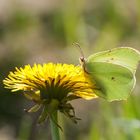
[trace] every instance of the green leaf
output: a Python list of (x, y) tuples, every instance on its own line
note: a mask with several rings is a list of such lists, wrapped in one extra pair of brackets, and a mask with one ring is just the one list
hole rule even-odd
[(132, 48), (122, 47), (123, 48), (118, 48), (107, 51), (102, 52), (94, 54), (89, 57), (88, 58), (85, 65), (86, 69), (89, 74), (90, 80), (94, 83), (96, 83), (96, 87), (99, 87), (96, 89), (94, 89), (95, 94), (108, 100), (108, 101), (119, 100), (126, 100), (132, 91), (135, 85), (136, 80), (135, 79), (135, 73), (138, 63), (140, 59), (140, 53)]

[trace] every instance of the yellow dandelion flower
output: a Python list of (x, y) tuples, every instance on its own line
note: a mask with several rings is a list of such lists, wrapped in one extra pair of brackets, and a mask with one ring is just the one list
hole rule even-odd
[[(3, 80), (5, 87), (12, 90), (12, 92), (19, 91), (23, 91), (23, 93), (28, 99), (33, 101), (35, 102), (35, 106), (28, 110), (28, 112), (35, 112), (42, 106), (44, 111), (43, 112), (40, 118), (40, 122), (45, 120), (47, 115), (51, 115), (51, 114), (54, 110), (58, 110), (62, 112), (71, 118), (73, 117), (75, 121), (74, 108), (68, 103), (67, 102), (71, 100), (79, 98), (90, 99), (97, 97), (94, 93), (95, 84), (94, 86), (91, 82), (90, 84), (90, 82), (85, 74), (84, 70), (79, 66), (70, 65), (66, 64), (59, 64), (47, 63), (49, 64), (44, 64), (42, 65), (38, 64), (34, 64), (34, 66), (27, 65), (23, 68), (15, 68), (16, 70), (8, 75), (8, 77)], [(71, 109), (73, 113), (71, 115)]]

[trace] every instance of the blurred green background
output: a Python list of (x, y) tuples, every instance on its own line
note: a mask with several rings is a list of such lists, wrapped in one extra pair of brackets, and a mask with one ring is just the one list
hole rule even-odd
[[(38, 114), (26, 114), (23, 110), (30, 107), (31, 103), (26, 100), (21, 94), (11, 94), (10, 90), (4, 89), (2, 81), (15, 66), (19, 67), (27, 64), (55, 62), (79, 64), (80, 52), (74, 47), (73, 43), (78, 42), (83, 50), (86, 57), (93, 53), (104, 50), (116, 47), (127, 46), (140, 50), (140, 0), (56, 0), (42, 0), (38, 1), (30, 0), (0, 0), (0, 82), (0, 140), (45, 140), (47, 138), (51, 140), (50, 130), (48, 120), (45, 124), (41, 125), (36, 124)], [(61, 123), (64, 132), (61, 132), (62, 140), (112, 140), (116, 139), (121, 140), (140, 140), (140, 85), (140, 67), (136, 74), (137, 80), (137, 84), (132, 94), (127, 101), (119, 101), (110, 103), (105, 101), (102, 99), (97, 99), (89, 101), (81, 100), (76, 100), (72, 102), (76, 112), (77, 117), (83, 119), (77, 124), (73, 124), (72, 122), (62, 115), (60, 117)]]

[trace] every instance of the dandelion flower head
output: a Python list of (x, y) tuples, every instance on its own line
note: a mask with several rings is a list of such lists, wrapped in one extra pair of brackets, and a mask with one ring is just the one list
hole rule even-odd
[[(85, 74), (84, 70), (79, 66), (75, 66), (71, 64), (63, 64), (57, 63), (59, 64), (47, 63), (49, 64), (44, 64), (42, 65), (38, 64), (34, 64), (33, 68), (29, 65), (25, 65), (25, 67), (23, 68), (15, 68), (15, 71), (9, 73), (8, 77), (3, 80), (3, 82), (5, 86), (5, 88), (11, 89), (12, 92), (18, 91), (22, 91), (24, 92), (20, 92), (24, 94), (26, 98), (34, 102), (36, 104), (32, 108), (27, 111), (30, 112), (35, 112), (42, 107), (43, 109), (42, 113), (46, 110), (47, 110), (47, 114), (51, 115), (52, 111), (58, 110), (71, 118), (77, 119), (76, 118), (74, 114), (74, 110), (70, 103), (68, 103), (68, 101), (79, 98), (87, 99), (91, 99), (97, 97), (94, 93), (94, 89), (95, 85), (94, 85), (90, 82)], [(45, 120), (47, 115), (46, 116), (42, 118), (42, 114), (40, 117), (40, 121), (44, 121)]]

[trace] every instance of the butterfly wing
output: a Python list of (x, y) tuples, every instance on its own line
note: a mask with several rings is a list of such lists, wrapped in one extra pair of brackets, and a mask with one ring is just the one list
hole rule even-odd
[(116, 64), (127, 68), (133, 72), (134, 73), (135, 73), (138, 63), (140, 60), (140, 52), (135, 49), (128, 47), (119, 47), (121, 48), (117, 48), (110, 50), (105, 51), (97, 53), (96, 53), (88, 57), (88, 62), (102, 62)]
[(108, 63), (98, 62), (94, 62), (96, 63), (87, 63), (87, 68), (90, 75), (90, 78), (92, 82), (96, 83), (96, 85), (98, 88), (94, 90), (95, 94), (106, 99), (110, 101), (117, 100), (125, 100), (130, 94), (135, 84), (135, 78), (131, 71), (126, 68), (121, 66)]
[(135, 73), (138, 63), (139, 59), (140, 61), (140, 56), (139, 52), (131, 48), (126, 48), (122, 47), (124, 48), (118, 48), (111, 50), (98, 53), (95, 54), (90, 56), (87, 60), (85, 66), (87, 71), (88, 71), (90, 79), (94, 82), (99, 89), (94, 91), (97, 95), (106, 99), (110, 101), (117, 100), (125, 100), (129, 96), (133, 89), (135, 85)]

